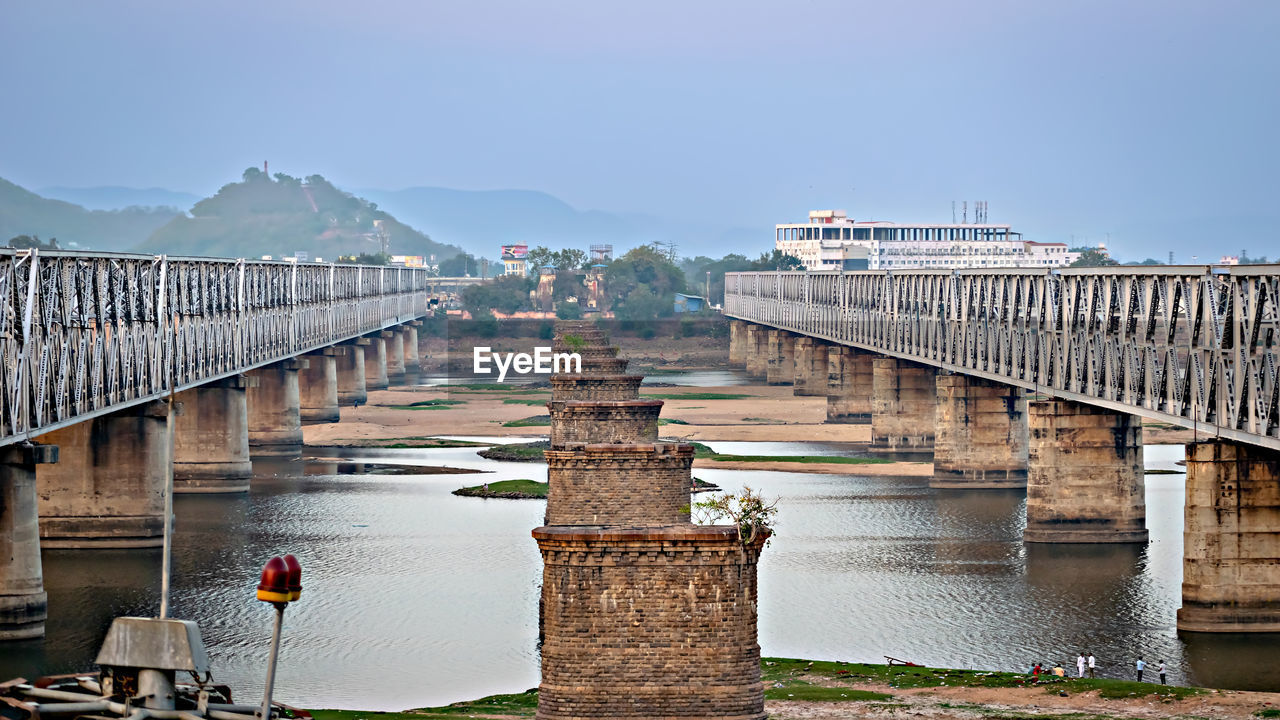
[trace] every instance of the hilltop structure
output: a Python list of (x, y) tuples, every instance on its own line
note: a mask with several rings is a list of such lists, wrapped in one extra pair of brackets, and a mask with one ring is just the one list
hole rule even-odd
[(765, 718), (757, 638), (757, 564), (764, 537), (744, 544), (736, 526), (697, 526), (689, 520), (693, 449), (691, 445), (659, 442), (657, 430), (662, 401), (639, 399), (641, 376), (625, 374), (627, 363), (589, 321), (558, 322), (555, 352), (578, 352), (582, 358), (581, 373), (552, 376), (551, 447), (547, 452), (549, 490), (545, 525), (532, 531), (544, 559), (542, 595), (543, 661), (537, 718), (705, 718), (751, 720)]

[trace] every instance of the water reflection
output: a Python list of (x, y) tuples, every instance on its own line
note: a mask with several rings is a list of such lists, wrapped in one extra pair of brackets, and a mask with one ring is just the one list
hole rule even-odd
[[(533, 687), (537, 682), (536, 626), (540, 559), (528, 532), (542, 520), (542, 502), (456, 498), (450, 491), (488, 479), (545, 479), (545, 465), (486, 461), (471, 448), (342, 450), (336, 463), (258, 462), (251, 493), (239, 496), (180, 496), (176, 504), (174, 614), (199, 621), (214, 661), (215, 677), (252, 696), (260, 691), (271, 611), (252, 597), (261, 563), (273, 554), (295, 552), (305, 567), (304, 596), (287, 616), (278, 697), (306, 706), (402, 709)], [(1180, 589), (1183, 475), (1152, 475), (1147, 478), (1149, 546), (1024, 545), (1025, 495), (1015, 490), (932, 490), (920, 479), (698, 469), (698, 476), (731, 490), (749, 484), (781, 499), (777, 536), (761, 561), (761, 644), (766, 654), (882, 662), (885, 654), (937, 665), (1019, 669), (1031, 662), (1071, 662), (1079, 651), (1094, 651), (1104, 675), (1127, 676), (1134, 655), (1169, 662), (1171, 680), (1231, 687), (1276, 688), (1280, 673), (1274, 662), (1280, 637), (1179, 635), (1174, 624)], [(5, 645), (0, 657), (0, 677), (81, 670), (89, 665), (110, 619), (116, 615), (156, 612), (159, 550), (47, 551), (44, 556), (51, 611), (46, 640)], [(841, 449), (819, 443), (712, 443), (718, 449), (746, 454), (820, 454)], [(488, 474), (344, 474), (347, 464), (449, 466)], [(1182, 449), (1147, 449), (1148, 462), (1173, 464)]]

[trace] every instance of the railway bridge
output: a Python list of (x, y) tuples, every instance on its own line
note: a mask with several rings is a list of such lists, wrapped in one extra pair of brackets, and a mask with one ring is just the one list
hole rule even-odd
[(421, 269), (137, 255), (0, 250), (0, 640), (41, 637), (47, 612), (39, 549), (159, 546), (162, 542), (166, 488), (171, 474), (175, 492), (232, 493), (248, 491), (252, 456), (296, 456), (301, 452), (303, 422), (337, 422), (341, 407), (364, 402), (368, 391), (403, 381), (407, 368), (418, 368), (418, 319), (429, 314), (433, 279)]
[(730, 359), (770, 383), (794, 385), (795, 394), (826, 396), (828, 422), (870, 424), (872, 451), (933, 454), (935, 488), (1027, 488), (1026, 543), (1146, 543), (1142, 419), (1194, 429), (1197, 441), (1188, 445), (1180, 630), (1220, 632), (1280, 632), (1280, 350), (1280, 266), (1116, 268), (735, 273), (727, 275), (724, 314), (732, 319)]

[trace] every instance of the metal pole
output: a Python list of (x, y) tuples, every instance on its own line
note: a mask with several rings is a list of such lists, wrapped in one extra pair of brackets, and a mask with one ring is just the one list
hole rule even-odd
[(172, 552), (174, 479), (173, 474), (173, 461), (175, 425), (173, 378), (170, 373), (170, 392), (168, 400), (167, 435), (168, 451), (170, 455), (166, 477), (164, 496), (164, 514), (162, 556), (161, 597), (159, 616), (163, 620), (169, 617), (169, 602), (171, 582), (171, 558)]
[(260, 716), (262, 720), (270, 720), (270, 709), (282, 627), (283, 617), (287, 603), (274, 603), (276, 610), (276, 615), (269, 657), (264, 696)]

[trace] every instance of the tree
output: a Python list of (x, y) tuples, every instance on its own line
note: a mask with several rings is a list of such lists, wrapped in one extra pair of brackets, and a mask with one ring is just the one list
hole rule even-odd
[(1071, 263), (1069, 267), (1096, 267), (1113, 266), (1120, 265), (1117, 261), (1111, 258), (1105, 251), (1095, 248), (1080, 248), (1080, 257), (1075, 261)]
[(445, 277), (462, 277), (479, 275), (479, 264), (475, 257), (467, 253), (459, 253), (454, 256), (441, 262), (439, 266), (439, 275)]
[(251, 166), (242, 173), (242, 178), (245, 183), (266, 179), (269, 179), (264, 172), (255, 166)]
[(56, 238), (51, 238), (46, 243), (39, 240), (38, 236), (32, 235), (20, 235), (13, 238), (8, 242), (7, 247), (19, 249), (58, 250), (60, 249)]
[(474, 316), (492, 310), (508, 315), (529, 306), (529, 281), (525, 278), (514, 275), (507, 275), (499, 277), (488, 283), (467, 287), (463, 293), (463, 306)]
[(768, 271), (772, 270), (783, 271), (805, 270), (804, 264), (800, 259), (785, 253), (778, 249), (774, 249), (771, 253), (763, 253), (753, 264), (753, 269), (759, 271)]
[(610, 264), (605, 271), (605, 287), (614, 299), (613, 308), (619, 318), (632, 320), (651, 319), (673, 315), (674, 293), (685, 291), (685, 275), (653, 245), (642, 245), (631, 250)]
[(526, 255), (526, 265), (530, 275), (537, 275), (539, 270), (543, 267), (549, 267), (554, 265), (554, 257), (555, 253), (545, 246), (536, 246), (528, 251)]

